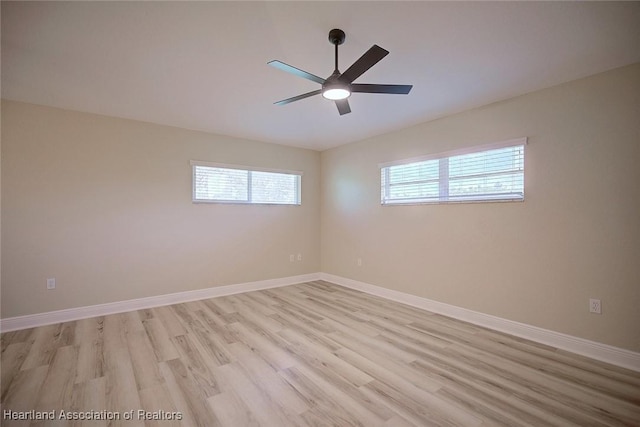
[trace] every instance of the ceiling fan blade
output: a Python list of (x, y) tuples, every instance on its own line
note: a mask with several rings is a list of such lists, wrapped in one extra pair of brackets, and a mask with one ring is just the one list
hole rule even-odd
[(303, 99), (312, 96), (322, 93), (320, 89), (314, 91), (303, 94), (293, 97), (282, 100), (274, 103), (276, 105), (283, 105)]
[(367, 93), (395, 94), (407, 94), (412, 90), (412, 85), (400, 85), (378, 84), (352, 84), (351, 87), (352, 92)]
[(340, 114), (341, 115), (347, 114), (351, 112), (351, 110), (347, 99), (342, 99), (344, 100), (336, 100), (335, 102), (337, 107)]
[(378, 62), (390, 53), (377, 45), (374, 45), (366, 52), (340, 76), (339, 80), (346, 83), (351, 83)]
[(322, 78), (302, 70), (282, 62), (277, 60), (274, 60), (267, 63), (267, 64), (284, 71), (295, 75), (315, 82), (323, 85), (326, 80)]

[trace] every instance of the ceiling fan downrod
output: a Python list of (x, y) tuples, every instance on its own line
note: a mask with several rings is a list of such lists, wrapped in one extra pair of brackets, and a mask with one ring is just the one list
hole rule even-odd
[(338, 64), (338, 46), (344, 43), (346, 36), (343, 30), (337, 29), (332, 29), (329, 33), (328, 39), (335, 47), (335, 65), (334, 74), (339, 73)]

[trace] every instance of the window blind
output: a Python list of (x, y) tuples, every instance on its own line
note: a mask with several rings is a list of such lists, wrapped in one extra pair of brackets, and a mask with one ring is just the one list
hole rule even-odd
[(524, 147), (527, 139), (522, 139), (468, 149), (463, 152), (444, 153), (418, 161), (397, 162), (387, 166), (381, 166), (381, 204), (433, 203), (495, 201), (524, 201)]
[(266, 204), (301, 205), (301, 172), (276, 172), (260, 170), (242, 169), (235, 167), (221, 167), (192, 162), (193, 172), (193, 202), (200, 202)]

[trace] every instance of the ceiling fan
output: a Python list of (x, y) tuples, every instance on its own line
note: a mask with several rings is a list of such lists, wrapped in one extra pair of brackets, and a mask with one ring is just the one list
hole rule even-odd
[(275, 105), (283, 105), (319, 94), (328, 100), (334, 100), (341, 116), (351, 112), (347, 98), (353, 93), (405, 94), (410, 92), (412, 85), (370, 84), (358, 84), (352, 82), (355, 80), (386, 56), (389, 52), (375, 44), (342, 74), (338, 68), (338, 46), (345, 42), (345, 32), (338, 29), (331, 29), (328, 39), (335, 47), (335, 68), (332, 74), (326, 79), (317, 76), (277, 60), (269, 61), (268, 65), (320, 84), (323, 88), (276, 102)]

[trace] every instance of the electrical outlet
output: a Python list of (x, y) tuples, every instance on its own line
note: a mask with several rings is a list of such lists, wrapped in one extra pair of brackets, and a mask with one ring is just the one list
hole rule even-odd
[(290, 262), (294, 262), (295, 260), (295, 256), (292, 254), (290, 254), (289, 258)]
[(54, 278), (47, 278), (46, 283), (47, 289), (50, 290), (55, 289), (56, 285), (56, 279)]
[(302, 255), (303, 254), (299, 253), (297, 255), (297, 261), (302, 261)]
[(601, 314), (602, 307), (601, 304), (601, 300), (599, 299), (590, 299), (589, 302), (589, 309), (591, 313), (600, 314)]
[(357, 260), (357, 266), (361, 267), (362, 265), (362, 260), (363, 259), (359, 258)]

